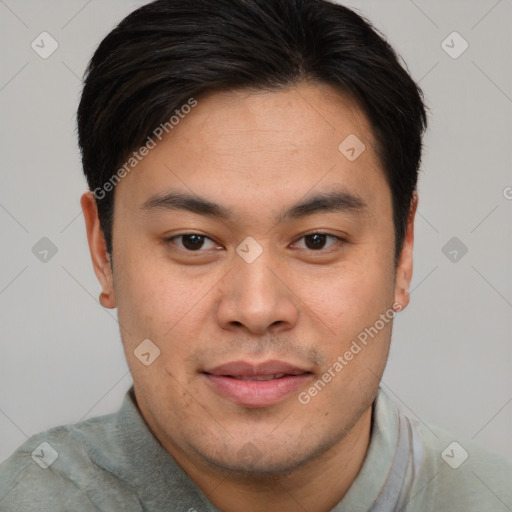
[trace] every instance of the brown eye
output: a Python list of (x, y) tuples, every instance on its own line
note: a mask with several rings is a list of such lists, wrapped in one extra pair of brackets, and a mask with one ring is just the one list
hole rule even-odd
[(326, 242), (327, 235), (323, 234), (319, 234), (318, 233), (314, 234), (305, 236), (306, 246), (310, 249), (319, 249), (323, 248)]
[(201, 248), (203, 246), (205, 237), (201, 235), (197, 235), (193, 234), (194, 235), (182, 235), (182, 243), (185, 248), (189, 250), (197, 250)]
[[(330, 248), (338, 242), (343, 242), (343, 240), (337, 236), (331, 235), (324, 233), (314, 233), (305, 235), (295, 244), (299, 244), (300, 240), (304, 240), (304, 246), (298, 248), (303, 248), (315, 251), (318, 251), (326, 248), (327, 243), (328, 244), (327, 248)], [(331, 241), (331, 243), (328, 242)]]
[(214, 248), (218, 246), (208, 237), (204, 235), (193, 233), (177, 235), (168, 239), (166, 241), (175, 245), (179, 248), (186, 251), (193, 252), (204, 252), (205, 249)]

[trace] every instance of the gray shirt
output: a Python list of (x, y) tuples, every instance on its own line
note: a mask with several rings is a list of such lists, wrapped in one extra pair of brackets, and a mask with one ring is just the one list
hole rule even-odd
[[(26, 511), (122, 512), (218, 512), (217, 508), (209, 501), (152, 434), (137, 408), (131, 388), (127, 393), (120, 410), (115, 414), (94, 418), (74, 425), (57, 427), (32, 437), (0, 466), (0, 512)], [(469, 442), (457, 440), (441, 429), (420, 424), (402, 413), (381, 388), (374, 405), (371, 441), (361, 470), (347, 493), (331, 512), (387, 512), (398, 510), (406, 512), (512, 511), (512, 465), (497, 455), (491, 454)]]

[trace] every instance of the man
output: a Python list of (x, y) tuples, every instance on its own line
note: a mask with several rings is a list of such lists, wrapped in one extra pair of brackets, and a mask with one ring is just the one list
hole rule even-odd
[(391, 47), (356, 13), (326, 0), (158, 0), (133, 12), (103, 40), (90, 62), (78, 114), (79, 143), (90, 190), (81, 199), (94, 270), (103, 289), (99, 300), (104, 307), (117, 308), (123, 345), (134, 383), (117, 414), (53, 429), (29, 439), (0, 468), (0, 510), (105, 511), (368, 511), (511, 510), (511, 464), (471, 444), (457, 442), (447, 433), (405, 417), (379, 387), (389, 348), (394, 316), (409, 303), (417, 177), (426, 118), (420, 90), (400, 65)]

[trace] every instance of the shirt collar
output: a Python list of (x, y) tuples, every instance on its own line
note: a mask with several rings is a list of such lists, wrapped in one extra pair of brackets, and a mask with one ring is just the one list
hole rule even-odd
[(140, 412), (136, 403), (133, 387), (126, 393), (121, 406), (114, 419), (115, 424), (114, 431), (115, 438), (107, 448), (108, 453), (100, 454), (97, 463), (123, 480), (143, 505), (143, 510), (156, 510), (163, 511), (177, 510), (176, 505), (186, 505), (185, 510), (193, 509), (211, 512), (220, 512), (204, 495), (201, 491), (154, 436)]
[(366, 456), (360, 471), (347, 493), (340, 502), (331, 512), (391, 512), (395, 511), (410, 482), (412, 443), (412, 426), (407, 417), (400, 413), (397, 407), (380, 387), (373, 405), (372, 430), (370, 442)]

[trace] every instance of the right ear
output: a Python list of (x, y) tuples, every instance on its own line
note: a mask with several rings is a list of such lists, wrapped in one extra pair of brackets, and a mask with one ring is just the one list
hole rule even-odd
[(88, 191), (81, 196), (81, 205), (86, 227), (88, 243), (94, 271), (102, 288), (102, 292), (99, 299), (101, 304), (106, 308), (112, 309), (116, 307), (115, 294), (113, 284), (113, 279), (110, 256), (107, 251), (105, 238), (100, 225), (96, 200), (92, 191)]

